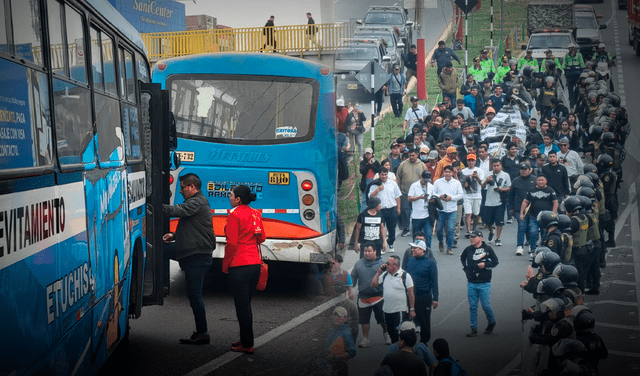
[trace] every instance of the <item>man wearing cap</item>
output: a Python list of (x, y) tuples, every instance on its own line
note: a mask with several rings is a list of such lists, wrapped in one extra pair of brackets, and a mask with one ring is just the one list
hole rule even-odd
[(475, 57), (474, 59), (473, 57), (473, 66), (469, 68), (468, 67), (467, 74), (469, 75), (473, 75), (473, 76), (477, 82), (484, 81), (487, 77), (487, 68), (482, 66), (479, 57)]
[(460, 98), (456, 100), (456, 108), (451, 111), (452, 115), (455, 116), (459, 113), (463, 115), (466, 121), (469, 121), (475, 119), (475, 115), (474, 114), (470, 108), (465, 106), (464, 98)]
[(488, 74), (490, 72), (495, 72), (495, 68), (493, 60), (488, 58), (488, 50), (483, 48), (480, 52), (480, 58), (479, 56), (481, 66), (485, 68), (485, 72)]
[(565, 56), (561, 67), (563, 70), (565, 75), (570, 102), (570, 107), (574, 107), (576, 100), (576, 92), (577, 94), (576, 86), (579, 79), (580, 75), (585, 67), (585, 65), (582, 54), (578, 51), (576, 43), (571, 42), (568, 47), (568, 52)]
[(485, 110), (485, 117), (480, 121), (480, 125), (481, 129), (483, 129), (487, 127), (491, 122), (495, 116), (496, 112), (494, 108), (490, 106)]
[(464, 249), (460, 256), (461, 262), (468, 281), (467, 286), (467, 293), (470, 310), (470, 323), (471, 331), (466, 335), (469, 337), (477, 336), (478, 320), (477, 310), (479, 300), (487, 318), (488, 325), (483, 334), (491, 334), (496, 324), (495, 318), (490, 301), (491, 295), (491, 285), (492, 271), (499, 263), (497, 256), (492, 248), (484, 242), (482, 232), (478, 230), (473, 230), (470, 235), (470, 246)]
[(360, 254), (360, 258), (364, 258), (364, 248), (361, 249), (359, 241), (362, 241), (362, 243), (371, 242), (375, 245), (377, 253), (377, 257), (381, 256), (386, 248), (385, 239), (386, 234), (384, 221), (380, 212), (381, 200), (377, 197), (371, 197), (367, 203), (367, 209), (360, 213), (357, 218), (354, 233), (354, 251)]
[[(431, 177), (430, 181), (433, 182), (433, 177), (435, 173), (437, 167), (437, 163), (438, 163), (440, 158), (437, 150), (432, 150), (429, 154), (425, 163), (426, 171), (430, 172), (431, 173)], [(437, 144), (440, 145), (442, 144)]]
[(443, 177), (436, 180), (434, 184), (434, 195), (440, 198), (442, 202), (443, 208), (439, 213), (439, 217), (437, 220), (436, 231), (439, 242), (439, 248), (440, 252), (444, 252), (444, 224), (447, 223), (447, 254), (453, 255), (452, 247), (453, 247), (458, 206), (457, 201), (463, 199), (463, 190), (459, 181), (453, 178), (453, 168), (450, 164), (444, 167)]
[(398, 167), (402, 161), (401, 156), (401, 148), (400, 144), (396, 141), (395, 141), (391, 143), (390, 148), (390, 152), (388, 155), (387, 159), (390, 161), (391, 165), (391, 172), (395, 173), (396, 172)]
[[(522, 203), (529, 191), (536, 186), (536, 177), (532, 173), (532, 169), (530, 163), (521, 163), (519, 166), (519, 175), (512, 181), (512, 185), (509, 194), (510, 207), (514, 208), (517, 212), (516, 218), (518, 226), (517, 237), (517, 244), (516, 255), (522, 255), (525, 242), (525, 236), (530, 228), (530, 217), (521, 218), (520, 214)], [(531, 253), (536, 248), (535, 244), (530, 246)]]
[[(438, 362), (435, 356), (429, 348), (423, 343), (417, 341), (417, 329), (415, 324), (411, 321), (404, 321), (401, 326), (400, 331), (400, 340), (403, 340), (404, 335), (403, 332), (412, 332), (416, 342), (413, 348), (413, 354), (417, 355), (427, 366), (427, 367), (431, 376)], [(390, 345), (382, 358), (384, 360), (388, 355), (401, 349), (400, 342)], [(404, 364), (404, 360), (399, 363)], [(403, 349), (407, 348), (403, 345)]]
[(374, 243), (368, 242), (364, 244), (364, 257), (357, 261), (352, 269), (351, 276), (354, 286), (357, 285), (358, 289), (358, 294), (357, 301), (359, 321), (362, 327), (363, 338), (359, 346), (363, 348), (370, 347), (370, 342), (369, 338), (371, 313), (373, 312), (376, 321), (382, 328), (385, 343), (391, 344), (391, 340), (388, 333), (384, 320), (384, 313), (382, 309), (383, 303), (383, 291), (382, 286), (372, 287), (371, 282), (379, 267), (384, 264), (383, 260), (377, 257)]
[(346, 323), (348, 319), (348, 314), (345, 308), (341, 307), (336, 307), (333, 312), (332, 317), (332, 326), (323, 340), (323, 344), (321, 358), (328, 363), (335, 374), (348, 374), (348, 367), (347, 362), (356, 355), (356, 350), (354, 340)]
[(444, 167), (448, 165), (452, 165), (453, 162), (459, 160), (457, 152), (457, 148), (453, 146), (446, 147), (446, 155), (438, 162), (435, 173), (432, 178), (435, 183), (439, 178), (443, 176)]
[(431, 183), (431, 173), (428, 171), (423, 171), (420, 179), (411, 185), (408, 194), (408, 200), (412, 205), (411, 217), (412, 225), (412, 236), (415, 237), (415, 234), (419, 232), (426, 234), (426, 241), (427, 247), (430, 247), (432, 230), (431, 223), (429, 216), (429, 200), (433, 194), (433, 186)]
[(385, 314), (385, 323), (392, 343), (398, 342), (398, 328), (400, 324), (406, 317), (408, 312), (409, 319), (413, 320), (415, 317), (415, 306), (414, 285), (413, 280), (410, 274), (400, 268), (400, 261), (399, 257), (395, 255), (390, 255), (387, 262), (379, 267), (371, 282), (371, 286), (375, 288), (381, 285), (383, 286), (383, 310)]
[(390, 98), (391, 105), (395, 116), (397, 118), (401, 117), (403, 108), (402, 98), (406, 93), (406, 80), (404, 74), (401, 73), (399, 65), (396, 65), (392, 74), (386, 86), (386, 91)]
[(408, 236), (410, 233), (410, 219), (411, 207), (408, 198), (408, 194), (411, 184), (419, 180), (423, 171), (425, 171), (425, 164), (418, 159), (419, 154), (419, 150), (413, 148), (409, 153), (409, 158), (401, 163), (397, 170), (396, 175), (400, 189), (402, 194), (401, 199), (401, 220), (400, 225), (403, 231), (401, 236)]
[(381, 170), (379, 174), (380, 186), (373, 183), (370, 186), (368, 193), (369, 197), (378, 197), (381, 201), (381, 209), (380, 211), (388, 232), (387, 242), (389, 251), (394, 253), (394, 244), (396, 236), (396, 228), (397, 218), (401, 213), (401, 192), (396, 182), (388, 178), (389, 171), (385, 167), (381, 167)]
[[(330, 267), (322, 271), (319, 277), (322, 284), (324, 295), (331, 298), (338, 296), (342, 296), (343, 300), (338, 303), (338, 305), (345, 308), (348, 313), (348, 319), (346, 323), (350, 328), (351, 334), (353, 338), (357, 338), (358, 332), (358, 312), (357, 307), (354, 301), (353, 286), (351, 277), (349, 273), (341, 268), (343, 261), (343, 256), (337, 253), (330, 262)], [(345, 292), (347, 293), (345, 298)]]
[(407, 110), (404, 118), (403, 127), (403, 133), (406, 134), (407, 126), (411, 128), (424, 122), (428, 114), (423, 105), (419, 105), (419, 100), (417, 96), (412, 96), (410, 100), (411, 102), (411, 107)]
[(493, 93), (490, 97), (491, 102), (492, 100), (492, 106), (496, 113), (500, 112), (501, 108), (506, 104), (506, 95), (504, 95), (502, 86), (498, 85), (497, 85), (494, 90), (494, 95)]
[(453, 141), (453, 145), (458, 145), (457, 151), (461, 161), (465, 161), (468, 153), (469, 155), (469, 148), (473, 147), (474, 154), (480, 141), (480, 137), (474, 133), (474, 128), (477, 123), (465, 123), (462, 127), (462, 132), (458, 138)]
[(399, 336), (399, 340), (397, 343), (397, 350), (391, 352), (387, 352), (381, 362), (379, 367), (388, 367), (393, 375), (408, 375), (425, 376), (429, 375), (426, 363), (423, 358), (416, 354), (415, 347), (417, 340), (417, 336), (415, 330), (402, 330)]
[(561, 65), (558, 59), (553, 55), (553, 51), (549, 49), (545, 50), (545, 64), (541, 64), (539, 68), (541, 71), (543, 67), (546, 68), (545, 65), (546, 65), (546, 61), (550, 61), (554, 63), (557, 69), (561, 69)]
[(532, 50), (527, 48), (525, 56), (519, 59), (518, 64), (518, 70), (521, 70), (524, 66), (529, 65), (535, 68), (536, 72), (539, 68), (539, 67), (537, 59), (533, 58), (532, 55)]
[(438, 48), (434, 52), (432, 56), (431, 64), (432, 66), (437, 63), (437, 75), (439, 76), (441, 72), (445, 66), (447, 62), (451, 62), (452, 58), (456, 60), (460, 64), (462, 64), (460, 60), (452, 49), (446, 46), (445, 42), (441, 40), (438, 43)]
[(345, 123), (346, 121), (347, 115), (349, 114), (349, 110), (345, 107), (344, 100), (340, 98), (336, 100), (336, 111), (337, 127), (337, 131), (341, 133), (346, 133)]
[(467, 232), (465, 237), (469, 237), (471, 229), (471, 218), (473, 214), (477, 219), (480, 213), (482, 198), (481, 190), (482, 182), (484, 179), (484, 174), (483, 170), (476, 166), (477, 158), (476, 154), (468, 154), (466, 158), (468, 166), (461, 171), (461, 176), (460, 181), (463, 186), (464, 192), (463, 196), (464, 200), (463, 206), (466, 219), (466, 226)]
[(569, 149), (570, 145), (569, 138), (564, 137), (559, 140), (560, 152), (557, 153), (559, 163), (561, 163), (566, 168), (569, 178), (574, 182), (578, 175), (582, 174), (584, 165), (583, 161), (579, 154), (575, 151)]
[(424, 144), (421, 145), (420, 150), (419, 158), (423, 163), (427, 163), (428, 156), (430, 152), (430, 150), (428, 146)]
[(456, 101), (456, 95), (459, 84), (458, 74), (455, 68), (453, 68), (451, 61), (445, 63), (445, 67), (439, 75), (438, 78), (438, 85), (442, 92), (442, 97), (445, 98), (445, 97), (450, 98), (452, 103)]
[(423, 240), (408, 244), (412, 247), (412, 257), (408, 260), (406, 271), (410, 274), (413, 279), (414, 284), (415, 306), (416, 318), (421, 328), (420, 342), (427, 344), (431, 336), (431, 309), (437, 308), (438, 304), (438, 273), (437, 264), (425, 255), (427, 247)]
[(497, 68), (494, 80), (496, 84), (501, 84), (504, 80), (505, 75), (509, 72), (510, 68), (509, 64), (509, 60), (505, 57), (504, 56), (501, 60), (501, 65)]

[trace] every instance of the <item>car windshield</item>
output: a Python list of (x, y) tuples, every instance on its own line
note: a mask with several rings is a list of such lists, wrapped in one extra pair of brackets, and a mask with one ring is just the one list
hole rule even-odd
[(576, 17), (576, 24), (578, 29), (595, 29), (599, 28), (596, 21), (591, 17)]
[(336, 60), (364, 60), (369, 61), (375, 59), (377, 60), (378, 58), (377, 50), (375, 46), (360, 46), (356, 47), (349, 47), (342, 49), (337, 50)]
[(355, 36), (359, 38), (370, 38), (375, 40), (384, 39), (387, 43), (387, 47), (395, 47), (394, 39), (393, 38), (390, 33), (373, 32), (361, 31), (356, 31)]
[(376, 24), (397, 25), (403, 25), (403, 19), (401, 14), (399, 13), (372, 12), (367, 14), (364, 21), (365, 24)]
[(570, 35), (540, 35), (538, 36), (531, 36), (529, 43), (529, 49), (536, 49), (559, 48), (568, 48), (568, 46), (571, 41)]

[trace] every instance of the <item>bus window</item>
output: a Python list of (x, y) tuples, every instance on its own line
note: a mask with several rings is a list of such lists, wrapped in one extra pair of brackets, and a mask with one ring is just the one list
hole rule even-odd
[(6, 21), (5, 17), (0, 17), (0, 52), (3, 52), (8, 53), (8, 43), (6, 31)]
[(141, 132), (138, 120), (138, 112), (137, 107), (123, 103), (123, 127), (125, 138), (125, 144), (127, 161), (130, 163), (141, 160)]
[(122, 163), (124, 155), (124, 143), (122, 131), (120, 127), (120, 107), (118, 101), (109, 97), (95, 93), (95, 104), (96, 122), (98, 138), (98, 154), (101, 167), (114, 167)]
[(54, 72), (68, 76), (68, 66), (65, 60), (65, 50), (63, 47), (63, 36), (61, 22), (61, 16), (62, 8), (60, 4), (57, 0), (48, 0), (48, 8), (49, 38), (51, 57), (51, 68)]
[[(11, 10), (14, 20), (19, 21), (13, 23), (13, 32), (15, 55), (39, 65), (43, 65), (41, 46), (41, 29), (39, 1), (11, 0)], [(29, 15), (28, 19), (24, 19), (24, 15)]]
[[(83, 162), (92, 162), (87, 160), (82, 161), (84, 151), (91, 141), (93, 134), (90, 109), (91, 99), (89, 90), (85, 88), (54, 78), (54, 99), (56, 126), (56, 136), (58, 156), (61, 167), (64, 171), (66, 165), (77, 165)], [(90, 154), (84, 158), (91, 158)]]
[(66, 26), (67, 38), (67, 50), (69, 54), (69, 62), (71, 69), (71, 78), (87, 84), (84, 42), (84, 28), (83, 17), (75, 10), (69, 7), (65, 7)]
[(124, 50), (122, 47), (118, 47), (119, 54), (118, 55), (119, 68), (120, 94), (119, 94), (121, 99), (125, 100), (126, 98), (126, 87), (125, 80), (126, 76), (124, 60)]
[(142, 82), (149, 83), (150, 81), (150, 76), (147, 63), (146, 65), (146, 60), (138, 53), (136, 53), (136, 62), (138, 75), (138, 79), (142, 81)]
[(127, 100), (130, 102), (135, 103), (137, 102), (136, 97), (135, 77), (134, 73), (133, 58), (131, 53), (125, 50), (124, 53), (125, 66), (126, 72)]
[(113, 39), (108, 35), (104, 33), (101, 33), (103, 66), (104, 72), (105, 88), (107, 92), (112, 94), (117, 95), (117, 83), (115, 71), (114, 56), (113, 50), (114, 46)]
[(92, 27), (91, 27), (90, 31), (91, 49), (91, 56), (92, 66), (93, 80), (94, 88), (104, 91), (103, 71), (102, 69), (100, 33), (99, 31)]

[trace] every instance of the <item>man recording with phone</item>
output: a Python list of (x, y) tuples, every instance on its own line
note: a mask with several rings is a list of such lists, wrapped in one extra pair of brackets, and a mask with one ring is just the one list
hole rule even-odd
[(502, 170), (502, 162), (497, 159), (493, 161), (493, 173), (488, 175), (482, 183), (482, 188), (487, 187), (487, 191), (485, 205), (485, 223), (490, 229), (488, 240), (489, 242), (494, 238), (493, 225), (496, 225), (496, 234), (495, 246), (502, 246), (500, 238), (504, 223), (505, 205), (507, 199), (507, 195), (511, 186), (510, 176)]

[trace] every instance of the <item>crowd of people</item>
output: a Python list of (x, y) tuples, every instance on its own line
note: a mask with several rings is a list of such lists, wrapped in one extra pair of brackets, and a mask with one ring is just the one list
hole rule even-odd
[[(470, 336), (478, 335), (477, 308), (479, 301), (488, 320), (484, 333), (489, 335), (497, 324), (490, 305), (491, 271), (499, 262), (492, 246), (502, 247), (501, 234), (504, 224), (517, 222), (516, 256), (528, 255), (529, 264), (522, 288), (532, 293), (537, 303), (522, 313), (523, 320), (535, 320), (530, 336), (531, 348), (524, 361), (534, 374), (558, 374), (567, 369), (586, 375), (596, 374), (599, 360), (607, 356), (606, 346), (593, 331), (595, 320), (591, 311), (583, 305), (583, 294), (599, 295), (601, 269), (606, 267), (607, 248), (615, 247), (615, 222), (618, 216), (618, 191), (622, 178), (622, 165), (625, 156), (624, 143), (629, 134), (628, 116), (608, 79), (594, 70), (598, 63), (613, 63), (603, 44), (587, 63), (572, 44), (568, 54), (560, 61), (550, 53), (540, 64), (528, 50), (519, 61), (507, 50), (500, 67), (495, 67), (486, 50), (482, 50), (460, 84), (450, 59), (459, 60), (441, 41), (433, 64), (437, 63), (443, 100), (430, 111), (420, 104), (418, 97), (411, 97), (402, 122), (402, 132), (389, 146), (390, 152), (379, 162), (368, 147), (360, 156), (361, 211), (355, 230), (355, 251), (361, 255), (352, 273), (352, 286), (359, 288), (354, 298), (364, 334), (360, 347), (367, 347), (371, 311), (383, 329), (386, 344), (398, 344), (398, 352), (408, 346), (414, 354), (424, 354), (415, 343), (427, 345), (430, 339), (430, 313), (438, 304), (437, 264), (431, 246), (433, 233), (437, 238), (439, 251), (453, 256), (461, 234), (471, 242), (459, 256), (468, 280), (468, 298), (470, 306)], [(504, 108), (520, 114), (527, 128), (525, 137), (507, 133), (496, 151), (480, 132), (495, 125), (494, 117)], [(414, 238), (402, 261), (395, 254), (382, 261), (382, 254), (394, 252), (396, 233)], [(403, 335), (403, 320), (414, 322), (418, 329)], [(394, 116), (401, 117), (402, 106), (394, 105)], [(428, 368), (435, 364), (429, 356), (422, 357)], [(406, 81), (397, 75), (399, 93)], [(486, 242), (483, 237), (482, 228), (489, 232)], [(522, 95), (513, 94), (516, 86)], [(407, 355), (395, 354), (393, 360)]]

